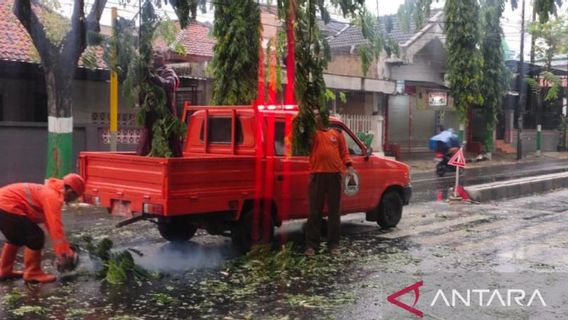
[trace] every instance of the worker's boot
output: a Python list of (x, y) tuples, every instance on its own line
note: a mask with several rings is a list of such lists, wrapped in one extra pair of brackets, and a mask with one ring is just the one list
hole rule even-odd
[(24, 258), (25, 270), (23, 276), (24, 280), (28, 282), (34, 282), (47, 283), (52, 282), (56, 280), (56, 276), (44, 273), (41, 268), (41, 264), (42, 258), (41, 250), (35, 251), (30, 249), (26, 247), (24, 251)]
[(5, 243), (0, 257), (0, 280), (12, 279), (16, 278), (20, 278), (23, 276), (23, 272), (19, 271), (14, 271), (13, 269), (15, 261), (17, 256), (18, 246), (9, 243)]

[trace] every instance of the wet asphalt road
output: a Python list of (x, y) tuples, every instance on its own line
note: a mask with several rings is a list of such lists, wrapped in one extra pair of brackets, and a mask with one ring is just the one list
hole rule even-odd
[[(568, 171), (568, 161), (564, 160), (557, 160), (543, 159), (538, 162), (526, 162), (514, 164), (476, 168), (466, 168), (460, 177), (460, 184), (466, 186), (498, 181), (514, 179), (523, 177)], [(441, 197), (446, 200), (448, 188), (453, 188), (455, 184), (455, 172), (447, 172), (444, 177), (437, 177), (434, 172), (434, 162), (432, 162), (432, 172), (422, 172), (411, 174), (413, 189), (413, 193), (412, 202), (414, 203), (434, 201)]]
[[(89, 320), (184, 319), (420, 319), (415, 315), (387, 301), (388, 296), (408, 286), (422, 281), (417, 299), (411, 292), (400, 296), (398, 300), (421, 312), (425, 319), (566, 319), (568, 306), (568, 189), (546, 194), (480, 205), (416, 201), (404, 209), (404, 217), (396, 229), (382, 230), (376, 224), (364, 221), (363, 213), (342, 217), (342, 255), (335, 258), (322, 251), (315, 259), (305, 259), (302, 255), (303, 238), (301, 231), (302, 221), (287, 223), (277, 231), (274, 248), (287, 244), (293, 247), (288, 251), (275, 249), (268, 259), (245, 258), (239, 255), (225, 237), (208, 235), (202, 229), (189, 243), (172, 244), (161, 239), (154, 225), (142, 222), (118, 230), (113, 227), (122, 218), (112, 217), (102, 210), (94, 208), (72, 208), (65, 211), (64, 220), (71, 239), (78, 243), (85, 234), (98, 239), (110, 236), (117, 249), (135, 248), (144, 254), (136, 259), (137, 263), (160, 276), (137, 283), (111, 285), (94, 276), (95, 266), (85, 255), (77, 273), (62, 276), (58, 282), (45, 285), (26, 285), (21, 281), (0, 282), (0, 319), (85, 319)], [(452, 298), (451, 289), (459, 290), (465, 300), (467, 290), (497, 290), (502, 298), (470, 294), (469, 305)], [(523, 290), (527, 297), (519, 301), (525, 306), (515, 304), (515, 298), (507, 299), (508, 289)], [(505, 167), (481, 171), (486, 175), (508, 175)], [(415, 187), (428, 188), (428, 181), (418, 181), (423, 174), (414, 175)], [(530, 296), (537, 288), (546, 306), (536, 298), (527, 306)], [(47, 248), (44, 268), (54, 272), (48, 262), (53, 254)], [(449, 306), (442, 299), (434, 300), (439, 289), (446, 293)], [(560, 171), (563, 167), (559, 163), (548, 163), (547, 169)], [(536, 171), (539, 167), (527, 163), (523, 169)], [(430, 179), (425, 173), (422, 179)]]

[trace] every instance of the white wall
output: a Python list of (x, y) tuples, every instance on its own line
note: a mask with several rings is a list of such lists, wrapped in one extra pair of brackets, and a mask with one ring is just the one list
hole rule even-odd
[[(110, 86), (108, 82), (75, 80), (72, 97), (73, 105), (73, 115), (75, 123), (93, 123), (92, 117), (92, 113), (95, 112), (108, 114), (110, 111), (110, 91)], [(136, 114), (135, 110), (129, 105), (127, 105), (126, 99), (122, 94), (122, 88), (119, 86), (119, 98), (118, 113)]]

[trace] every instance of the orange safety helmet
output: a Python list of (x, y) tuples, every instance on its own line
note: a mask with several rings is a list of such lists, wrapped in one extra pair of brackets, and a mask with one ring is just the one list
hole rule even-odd
[(84, 193), (85, 189), (85, 184), (83, 178), (79, 175), (75, 173), (70, 173), (63, 177), (63, 181), (65, 185), (67, 185), (79, 196), (80, 196)]

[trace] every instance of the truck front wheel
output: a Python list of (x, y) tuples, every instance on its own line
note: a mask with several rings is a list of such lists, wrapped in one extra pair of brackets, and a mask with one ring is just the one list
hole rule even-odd
[[(233, 225), (231, 232), (231, 236), (232, 244), (243, 253), (249, 251), (252, 245), (259, 244), (270, 243), (272, 240), (274, 232), (274, 224), (270, 216), (261, 212), (256, 220), (254, 216), (254, 210), (252, 209), (247, 211), (242, 215), (240, 220)], [(256, 222), (257, 228), (253, 227)]]
[(197, 226), (189, 222), (182, 217), (173, 217), (166, 220), (158, 222), (158, 229), (161, 236), (165, 239), (172, 242), (177, 241), (187, 241), (191, 239), (195, 234), (197, 230)]
[(385, 229), (395, 227), (399, 222), (402, 216), (403, 205), (403, 201), (399, 192), (392, 190), (385, 193), (382, 198), (380, 203), (378, 212), (377, 221), (378, 225)]

